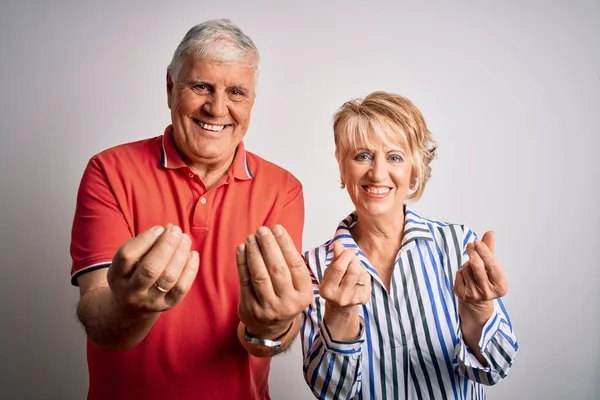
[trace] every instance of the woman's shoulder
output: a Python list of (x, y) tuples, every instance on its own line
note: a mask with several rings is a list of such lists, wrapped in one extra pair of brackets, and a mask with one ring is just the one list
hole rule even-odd
[(406, 226), (405, 231), (415, 228), (425, 231), (429, 231), (430, 236), (437, 241), (441, 240), (445, 242), (455, 242), (457, 245), (461, 242), (468, 242), (471, 238), (476, 236), (469, 226), (464, 223), (458, 222), (449, 222), (445, 220), (433, 219), (421, 216), (414, 211), (407, 208), (406, 213)]

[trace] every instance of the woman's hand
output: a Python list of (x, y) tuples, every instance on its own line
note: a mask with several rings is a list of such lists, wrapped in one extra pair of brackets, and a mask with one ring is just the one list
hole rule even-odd
[(325, 270), (319, 289), (321, 297), (326, 300), (324, 320), (332, 338), (339, 341), (347, 341), (355, 339), (359, 335), (360, 329), (359, 306), (368, 302), (371, 295), (371, 277), (358, 258), (355, 249), (345, 249), (341, 243), (335, 242), (333, 246), (334, 253), (332, 262)]
[(457, 272), (453, 290), (459, 300), (459, 311), (461, 328), (464, 341), (482, 363), (486, 363), (479, 351), (478, 345), (483, 327), (494, 311), (493, 300), (503, 296), (507, 293), (507, 281), (501, 266), (493, 254), (495, 238), (493, 231), (487, 231), (483, 236), (481, 241), (476, 241), (468, 244), (466, 249), (469, 259)]

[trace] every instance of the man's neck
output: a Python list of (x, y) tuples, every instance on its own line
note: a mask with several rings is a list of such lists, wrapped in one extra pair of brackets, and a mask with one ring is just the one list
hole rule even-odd
[(218, 161), (220, 162), (212, 164), (202, 163), (197, 163), (189, 165), (192, 171), (201, 179), (205, 186), (207, 190), (209, 189), (219, 182), (227, 173), (233, 162), (235, 155), (235, 151), (230, 157), (223, 161)]

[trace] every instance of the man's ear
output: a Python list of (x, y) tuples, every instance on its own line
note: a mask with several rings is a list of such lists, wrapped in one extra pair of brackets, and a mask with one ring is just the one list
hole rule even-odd
[(173, 85), (174, 85), (170, 75), (169, 71), (167, 71), (166, 76), (167, 97), (167, 103), (170, 110), (171, 108), (171, 94), (173, 89)]

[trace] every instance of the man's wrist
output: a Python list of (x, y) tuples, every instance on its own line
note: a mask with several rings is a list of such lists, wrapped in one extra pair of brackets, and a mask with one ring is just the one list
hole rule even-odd
[(294, 324), (294, 319), (281, 324), (267, 328), (262, 329), (258, 327), (245, 325), (245, 334), (248, 334), (248, 336), (264, 340), (270, 340), (275, 341), (279, 340), (285, 336), (290, 330)]
[(289, 333), (293, 325), (293, 321), (291, 322), (287, 330), (282, 334), (272, 339), (268, 339), (257, 337), (251, 335), (246, 326), (244, 332), (244, 336), (247, 343), (255, 345), (262, 346), (276, 350), (280, 348), (282, 344), (281, 340)]
[[(270, 357), (284, 350), (288, 347), (291, 340), (297, 332), (296, 326), (298, 322), (296, 317), (291, 322), (285, 331), (271, 338), (260, 337), (255, 337), (256, 340), (248, 340), (246, 335), (251, 335), (253, 331), (248, 331), (246, 326), (241, 320), (238, 326), (238, 338), (245, 349), (251, 354), (258, 357)], [(270, 340), (274, 342), (280, 342), (277, 344), (272, 344), (268, 342), (265, 343), (266, 340)]]

